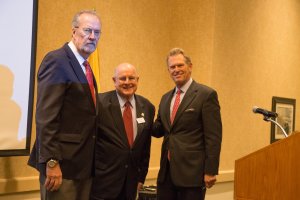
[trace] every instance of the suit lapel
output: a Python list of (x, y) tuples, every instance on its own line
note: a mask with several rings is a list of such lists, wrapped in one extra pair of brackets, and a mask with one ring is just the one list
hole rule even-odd
[(112, 118), (114, 121), (114, 123), (113, 123), (117, 128), (119, 130), (118, 132), (123, 141), (125, 141), (129, 146), (128, 142), (126, 132), (124, 125), (121, 111), (119, 102), (117, 96), (116, 92), (115, 91), (112, 95), (110, 100), (111, 104), (109, 107)]
[(98, 103), (99, 99), (98, 101), (98, 97), (97, 93), (98, 95), (98, 90), (97, 83), (95, 77), (93, 73), (93, 72), (92, 70), (93, 79), (95, 90), (96, 106), (94, 103), (90, 92), (89, 91), (90, 97), (90, 98), (92, 101), (93, 105), (96, 109), (96, 113), (98, 116)]
[(176, 113), (175, 119), (174, 120), (172, 126), (175, 124), (183, 113), (191, 102), (192, 102), (196, 95), (197, 89), (193, 86), (195, 86), (195, 83), (194, 80), (186, 92), (186, 94), (185, 94), (183, 99), (182, 100)]
[[(92, 106), (96, 111), (95, 105), (93, 101), (93, 100), (89, 87), (88, 82), (84, 73), (82, 69), (80, 63), (79, 65), (78, 61), (70, 48), (66, 43), (63, 47), (67, 54), (70, 60), (70, 64), (72, 67), (74, 72), (78, 79), (81, 84), (80, 84), (85, 92), (89, 96), (90, 102)], [(96, 88), (95, 94), (97, 94), (97, 85), (94, 80), (95, 90)], [(95, 80), (94, 76), (93, 74), (93, 79)], [(97, 99), (97, 97), (95, 98)], [(95, 101), (97, 102), (97, 100)]]
[(162, 122), (163, 120), (164, 124), (167, 124), (169, 129), (171, 125), (170, 118), (170, 110), (171, 102), (173, 95), (175, 91), (175, 88), (169, 92), (166, 96), (166, 100), (161, 102), (164, 104), (160, 107), (163, 109), (161, 113), (166, 113), (162, 115), (161, 114)]
[[(145, 116), (144, 105), (141, 101), (139, 97), (135, 95), (136, 109), (136, 119), (141, 118), (144, 118), (145, 120)], [(137, 134), (133, 145), (140, 139), (142, 132), (144, 128), (145, 122), (143, 123), (138, 123), (137, 119), (135, 122), (136, 124), (137, 122)]]
[(94, 74), (93, 77), (95, 89), (96, 104), (96, 108), (95, 106), (96, 110), (96, 114), (98, 115), (99, 111), (98, 112), (98, 107), (99, 103), (97, 102), (99, 102), (98, 95), (98, 89), (96, 81), (94, 77)]

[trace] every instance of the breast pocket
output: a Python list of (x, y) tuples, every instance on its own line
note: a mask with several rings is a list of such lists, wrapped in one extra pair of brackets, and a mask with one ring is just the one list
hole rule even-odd
[(198, 112), (197, 113), (195, 109), (186, 109), (182, 114), (182, 120), (184, 120), (188, 122), (192, 122), (198, 120), (199, 113)]

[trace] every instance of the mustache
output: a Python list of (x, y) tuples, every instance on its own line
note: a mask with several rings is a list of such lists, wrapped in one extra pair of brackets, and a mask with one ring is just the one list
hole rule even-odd
[(85, 44), (88, 45), (94, 45), (92, 46), (96, 47), (96, 43), (92, 42)]

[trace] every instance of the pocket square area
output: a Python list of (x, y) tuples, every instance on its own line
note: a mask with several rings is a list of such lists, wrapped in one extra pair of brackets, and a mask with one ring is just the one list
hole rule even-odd
[(190, 108), (188, 109), (187, 109), (183, 112), (192, 112), (196, 110), (194, 108)]

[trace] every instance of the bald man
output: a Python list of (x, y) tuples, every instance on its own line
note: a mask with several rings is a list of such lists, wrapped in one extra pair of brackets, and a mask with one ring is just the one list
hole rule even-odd
[(91, 200), (132, 200), (136, 199), (137, 190), (141, 189), (148, 171), (150, 153), (151, 137), (151, 132), (155, 110), (154, 106), (144, 97), (135, 94), (138, 85), (139, 77), (135, 67), (128, 63), (123, 63), (116, 68), (114, 73), (113, 80), (116, 90), (110, 91), (99, 95), (99, 112), (98, 135), (96, 143), (95, 172), (95, 177), (93, 181), (91, 195)]

